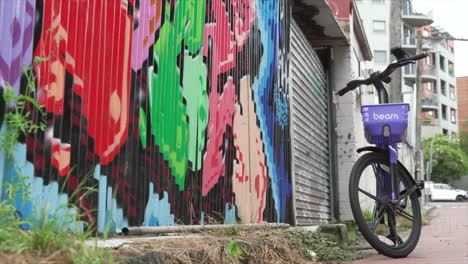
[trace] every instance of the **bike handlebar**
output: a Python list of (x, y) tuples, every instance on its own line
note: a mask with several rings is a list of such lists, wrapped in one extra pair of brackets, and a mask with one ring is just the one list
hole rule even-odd
[(428, 53), (422, 53), (415, 56), (405, 58), (401, 59), (396, 62), (389, 64), (386, 69), (382, 72), (377, 71), (371, 74), (369, 78), (365, 79), (359, 79), (353, 80), (347, 83), (346, 87), (338, 91), (336, 94), (337, 95), (341, 96), (355, 89), (361, 85), (368, 85), (372, 84), (376, 81), (381, 81), (387, 78), (397, 69), (406, 65), (414, 63), (418, 60), (422, 59), (428, 56)]

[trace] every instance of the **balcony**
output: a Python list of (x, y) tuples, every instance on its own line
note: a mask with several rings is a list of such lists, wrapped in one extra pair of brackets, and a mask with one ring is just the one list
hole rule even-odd
[(412, 26), (416, 27), (420, 27), (429, 25), (433, 23), (434, 22), (433, 17), (432, 11), (431, 11), (427, 13), (415, 12), (411, 9), (405, 8), (403, 10), (402, 18), (404, 22)]
[[(423, 82), (432, 81), (437, 81), (438, 71), (437, 67), (433, 66), (435, 65), (422, 64), (422, 75), (421, 77)], [(405, 78), (412, 82), (415, 82), (416, 76), (416, 66), (412, 64), (410, 65), (405, 66), (403, 73), (404, 78)]]
[(439, 109), (438, 108), (439, 101), (437, 95), (433, 95), (432, 97), (423, 97), (421, 100), (421, 104), (423, 108)]
[(429, 79), (437, 79), (438, 71), (437, 67), (433, 66), (435, 65), (423, 64), (422, 67), (422, 77), (424, 81), (425, 76)]
[(427, 117), (426, 118), (422, 120), (422, 125), (429, 126), (439, 126), (440, 124), (440, 119)]
[[(404, 36), (402, 40), (402, 48), (406, 50), (405, 51), (411, 55), (415, 55), (416, 54), (417, 44), (416, 46), (417, 38), (414, 36)], [(433, 45), (433, 41), (429, 39), (423, 39), (422, 42), (422, 50), (425, 51), (429, 51)]]

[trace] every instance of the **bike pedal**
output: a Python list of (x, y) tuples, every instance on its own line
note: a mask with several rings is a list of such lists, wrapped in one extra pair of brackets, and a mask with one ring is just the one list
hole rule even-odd
[(425, 186), (425, 184), (423, 180), (417, 180), (415, 181), (418, 188), (418, 189), (423, 190)]

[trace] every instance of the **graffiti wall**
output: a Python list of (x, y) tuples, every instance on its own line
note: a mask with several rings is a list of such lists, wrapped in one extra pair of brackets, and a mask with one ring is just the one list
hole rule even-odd
[[(16, 146), (14, 163), (6, 162), (4, 154), (0, 159), (0, 183), (12, 182), (15, 174), (27, 175), (30, 201), (16, 204), (22, 216), (33, 216), (45, 208), (56, 208), (78, 190), (73, 200), (86, 215), (86, 220), (97, 225), (101, 231), (108, 222), (118, 229), (125, 226), (247, 222), (292, 222), (292, 193), (290, 167), (288, 80), (289, 56), (289, 7), (286, 0), (91, 0), (18, 0), (0, 2), (0, 87), (11, 87), (18, 94), (23, 91), (26, 81), (22, 68), (33, 66), (37, 87), (34, 98), (47, 110), (45, 131), (23, 136)], [(82, 186), (94, 186), (97, 191), (85, 197)], [(38, 122), (38, 112), (31, 106), (31, 118)]]

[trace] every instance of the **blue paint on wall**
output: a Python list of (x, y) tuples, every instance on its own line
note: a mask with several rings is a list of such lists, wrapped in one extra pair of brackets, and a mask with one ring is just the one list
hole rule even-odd
[[(68, 195), (59, 193), (58, 182), (52, 182), (45, 186), (42, 178), (34, 177), (34, 168), (32, 163), (26, 161), (26, 145), (18, 143), (15, 147), (14, 161), (6, 161), (3, 152), (1, 158), (5, 165), (3, 172), (5, 176), (2, 175), (3, 196), (3, 200), (7, 199), (5, 192), (9, 185), (15, 185), (16, 190), (12, 197), (14, 206), (16, 207), (18, 216), (20, 216), (21, 220), (28, 221), (33, 225), (38, 225), (42, 215), (45, 222), (51, 220), (58, 222), (56, 226), (61, 227), (68, 231), (83, 231), (84, 222), (79, 221), (75, 221), (77, 214), (76, 208), (68, 208)], [(23, 224), (20, 228), (27, 229), (31, 229), (30, 224)]]
[(174, 225), (175, 219), (173, 214), (171, 214), (171, 207), (168, 198), (168, 193), (166, 192), (163, 193), (163, 197), (161, 198), (158, 193), (154, 193), (154, 184), (151, 182), (149, 185), (149, 196), (147, 205), (145, 210), (145, 214), (143, 226), (167, 226)]
[(286, 94), (285, 94), (279, 90), (279, 88), (277, 84), (275, 84), (274, 89), (274, 99), (276, 110), (276, 118), (277, 122), (283, 130), (285, 129), (288, 124), (289, 120), (289, 104), (287, 99)]
[[(286, 201), (291, 199), (292, 190), (292, 186), (289, 180), (289, 172), (286, 168), (286, 162), (284, 153), (288, 151), (283, 143), (287, 140), (285, 133), (275, 134), (275, 123), (278, 117), (271, 114), (275, 112), (270, 102), (270, 97), (274, 91), (274, 84), (276, 80), (278, 64), (277, 61), (278, 55), (277, 48), (278, 44), (279, 18), (278, 13), (279, 5), (278, 1), (262, 0), (257, 0), (258, 13), (258, 22), (259, 28), (262, 33), (261, 40), (264, 50), (260, 64), (260, 69), (258, 77), (254, 81), (252, 88), (254, 92), (254, 98), (257, 108), (256, 108), (264, 141), (266, 159), (267, 159), (268, 174), (272, 182), (273, 197), (275, 202), (275, 207), (278, 217), (277, 222), (284, 222), (286, 214)], [(275, 146), (276, 142), (281, 142), (281, 146)]]
[(232, 205), (226, 204), (225, 209), (225, 213), (224, 224), (237, 224), (236, 215), (236, 209), (235, 205)]
[(101, 166), (97, 165), (95, 168), (93, 177), (99, 182), (98, 199), (98, 217), (97, 215), (98, 225), (97, 223), (98, 232), (112, 231), (117, 233), (121, 233), (122, 228), (128, 226), (128, 221), (126, 217), (124, 217), (123, 210), (117, 206), (117, 202), (113, 195), (112, 187), (107, 187), (107, 176), (100, 174), (101, 170)]

